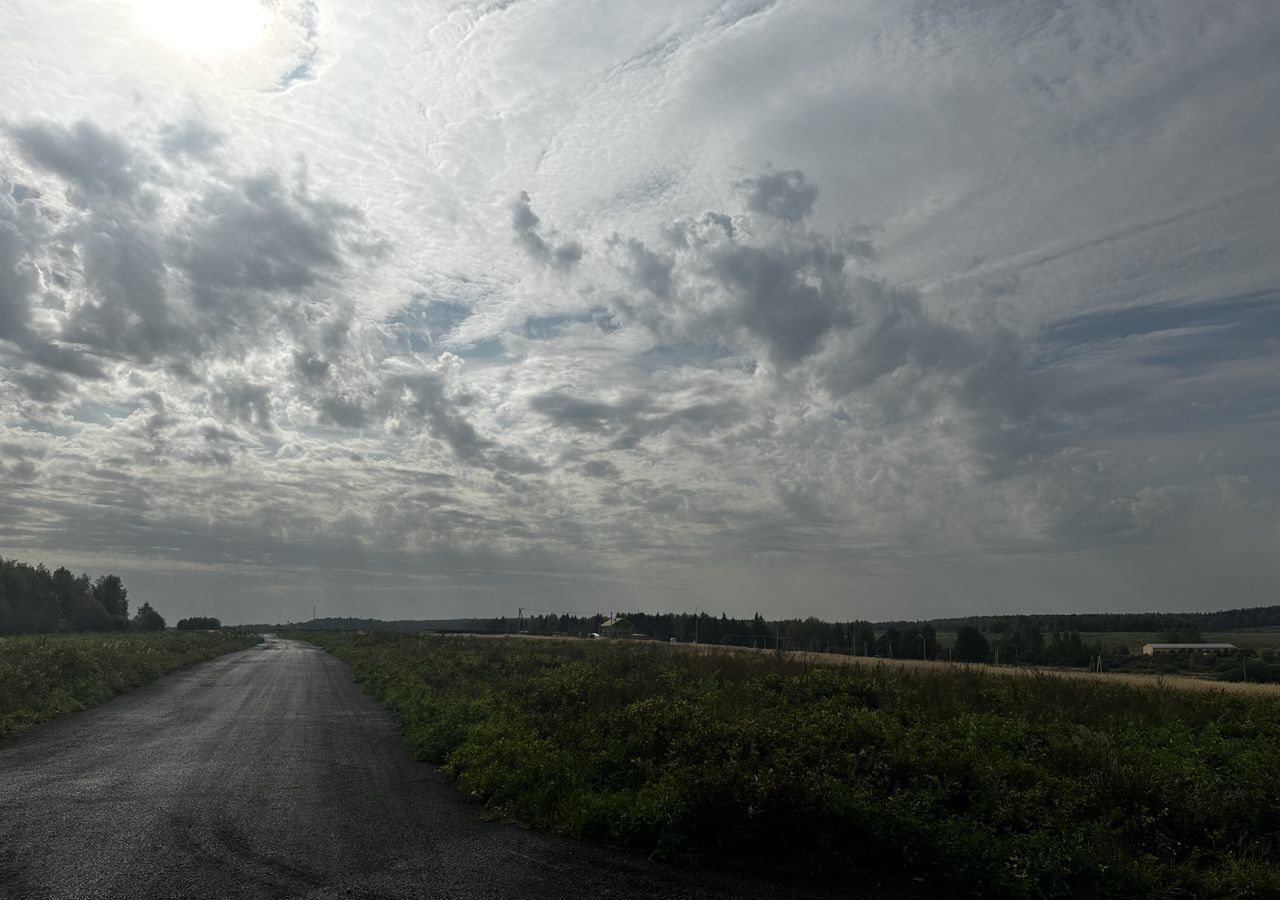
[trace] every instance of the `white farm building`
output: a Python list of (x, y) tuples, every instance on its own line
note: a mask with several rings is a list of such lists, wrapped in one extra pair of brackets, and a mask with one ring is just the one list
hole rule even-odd
[(1143, 645), (1142, 651), (1144, 655), (1153, 655), (1165, 653), (1195, 652), (1214, 653), (1221, 653), (1234, 651), (1238, 648), (1232, 643), (1216, 643), (1202, 642), (1200, 643), (1148, 643)]

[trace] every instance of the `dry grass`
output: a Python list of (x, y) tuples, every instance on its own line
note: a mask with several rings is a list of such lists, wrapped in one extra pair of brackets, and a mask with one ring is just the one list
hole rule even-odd
[(997, 666), (980, 664), (917, 660), (897, 660), (788, 650), (780, 651), (713, 645), (678, 644), (673, 646), (692, 651), (719, 653), (775, 654), (780, 652), (786, 658), (821, 665), (838, 665), (862, 667), (916, 668), (933, 671), (958, 670), (975, 670), (1002, 676), (1028, 678), (1046, 676), (1085, 680), (1111, 684), (1121, 683), (1144, 687), (1181, 690), (1222, 691), (1268, 697), (1280, 697), (1280, 685), (1231, 682), (1184, 676), (1132, 673), (1100, 673), (1069, 669), (1025, 666)]
[[(898, 660), (790, 650), (779, 651), (714, 644), (672, 644), (660, 641), (643, 641), (650, 644), (666, 646), (683, 652), (764, 654), (773, 655), (780, 652), (786, 659), (814, 664), (839, 666), (919, 668), (933, 671), (956, 670), (977, 670), (1007, 677), (1024, 677), (1049, 676), (1100, 682), (1108, 684), (1124, 683), (1140, 687), (1202, 691), (1220, 691), (1266, 697), (1280, 697), (1280, 684), (1264, 684), (1218, 681), (1212, 679), (1178, 675), (1107, 672), (1100, 673), (1060, 668), (1025, 666), (999, 666), (980, 664), (917, 660)], [(463, 637), (508, 638), (526, 640), (561, 641), (578, 641), (583, 639), (564, 635), (494, 634), (490, 635), (457, 635)]]
[(855, 657), (838, 657), (825, 654), (805, 654), (816, 658), (825, 657), (823, 661), (850, 664), (931, 667), (973, 666), (992, 673), (1014, 677), (1029, 677), (1041, 675), (1114, 683), (1118, 682), (1148, 687), (1153, 686), (1166, 688), (1205, 691), (1219, 690), (1273, 696), (1280, 696), (1280, 685), (1231, 682), (1185, 676), (1131, 673), (1100, 673), (1058, 668), (996, 666), (914, 660), (877, 660)]

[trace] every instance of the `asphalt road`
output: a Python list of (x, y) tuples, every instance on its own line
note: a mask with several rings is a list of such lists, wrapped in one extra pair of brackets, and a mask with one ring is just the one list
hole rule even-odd
[[(835, 885), (816, 885), (786, 874), (681, 868), (597, 844), (567, 840), (484, 819), (481, 809), (462, 800), (432, 767), (411, 760), (389, 714), (359, 690), (344, 664), (307, 644), (273, 639), (264, 645), (189, 668), (88, 711), (65, 716), (0, 746), (0, 897), (43, 898), (633, 898), (821, 898), (852, 895)], [(922, 893), (864, 886), (851, 896), (904, 898)]]

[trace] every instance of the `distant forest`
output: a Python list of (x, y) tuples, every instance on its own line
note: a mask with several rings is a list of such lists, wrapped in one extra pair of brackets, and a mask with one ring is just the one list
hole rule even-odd
[[(767, 621), (759, 613), (749, 620), (706, 614), (655, 614), (636, 612), (620, 616), (627, 624), (625, 634), (659, 640), (774, 649), (801, 650), (903, 659), (954, 659), (958, 661), (987, 662), (1001, 655), (1010, 660), (1065, 665), (1086, 665), (1104, 651), (1100, 646), (1084, 643), (1078, 634), (1053, 634), (1046, 636), (1033, 628), (1011, 632), (992, 643), (973, 627), (961, 633), (952, 648), (941, 647), (934, 626), (924, 622), (880, 629), (865, 621), (827, 622), (814, 618)], [(425, 631), (494, 634), (571, 635), (586, 637), (606, 630), (604, 615), (539, 614), (531, 616), (489, 619), (381, 622), (369, 619), (326, 618), (289, 626), (293, 630)]]
[(148, 603), (144, 603), (131, 619), (129, 615), (128, 592), (119, 576), (109, 573), (92, 580), (88, 574), (75, 575), (64, 566), (51, 571), (42, 564), (34, 565), (0, 558), (0, 634), (21, 634), (75, 631), (158, 630), (165, 628), (165, 621)]
[[(1034, 629), (1046, 634), (1135, 632), (1139, 633), (1210, 632), (1280, 626), (1280, 605), (1209, 612), (1169, 613), (1106, 613), (990, 615), (921, 620), (827, 622), (813, 617), (802, 619), (764, 620), (759, 614), (749, 619), (699, 613), (696, 618), (699, 639), (711, 643), (758, 643), (767, 638), (787, 643), (832, 642), (850, 647), (891, 629), (903, 632), (931, 627), (935, 632), (957, 632), (967, 625), (992, 636)], [(319, 618), (289, 627), (317, 630), (415, 631), (461, 631), (477, 633), (511, 633), (522, 630), (537, 634), (567, 633), (584, 634), (598, 631), (606, 615), (537, 614), (521, 617), (384, 621), (366, 618)], [(687, 613), (656, 614), (637, 612), (621, 614), (639, 634), (660, 639), (693, 640), (696, 615)], [(251, 629), (279, 628), (279, 624), (242, 626)]]
[[(1105, 656), (1127, 656), (1138, 647), (1105, 646), (1086, 636), (1106, 632), (1156, 633), (1162, 640), (1199, 642), (1201, 631), (1224, 631), (1280, 625), (1280, 606), (1207, 613), (1122, 613), (984, 616), (920, 621), (871, 622), (865, 621), (827, 622), (816, 618), (767, 620), (758, 614), (749, 619), (706, 614), (633, 612), (620, 615), (634, 635), (657, 640), (828, 652), (909, 659), (949, 658), (974, 662), (998, 660), (1038, 664), (1080, 666)], [(429, 631), (492, 634), (515, 633), (588, 636), (601, 631), (607, 616), (542, 613), (518, 617), (385, 621), (363, 618), (322, 618), (287, 626), (295, 630)], [(957, 638), (950, 648), (943, 648), (937, 639), (938, 632), (954, 632)], [(282, 626), (254, 625), (242, 629), (265, 630)]]
[[(985, 632), (1000, 633), (1028, 626), (1047, 631), (1070, 631), (1086, 633), (1119, 632), (1158, 632), (1192, 630), (1215, 632), (1267, 627), (1280, 627), (1280, 605), (1209, 612), (1167, 613), (1109, 613), (997, 615), (975, 616), (929, 620), (938, 631), (956, 631), (967, 624)], [(907, 621), (877, 623), (881, 627), (907, 627), (918, 624)]]

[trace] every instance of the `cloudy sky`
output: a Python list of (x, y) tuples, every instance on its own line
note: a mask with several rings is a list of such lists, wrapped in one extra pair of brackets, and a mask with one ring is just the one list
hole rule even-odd
[(1280, 14), (1274, 0), (931, 0), (416, 0), (0, 0), (0, 555), (122, 573), (133, 594), (174, 617), (203, 611), (241, 622), (349, 614), (403, 617), (512, 614), (517, 605), (561, 610), (678, 609), (873, 619), (1003, 611), (1218, 608), (1278, 602), (1280, 534)]

